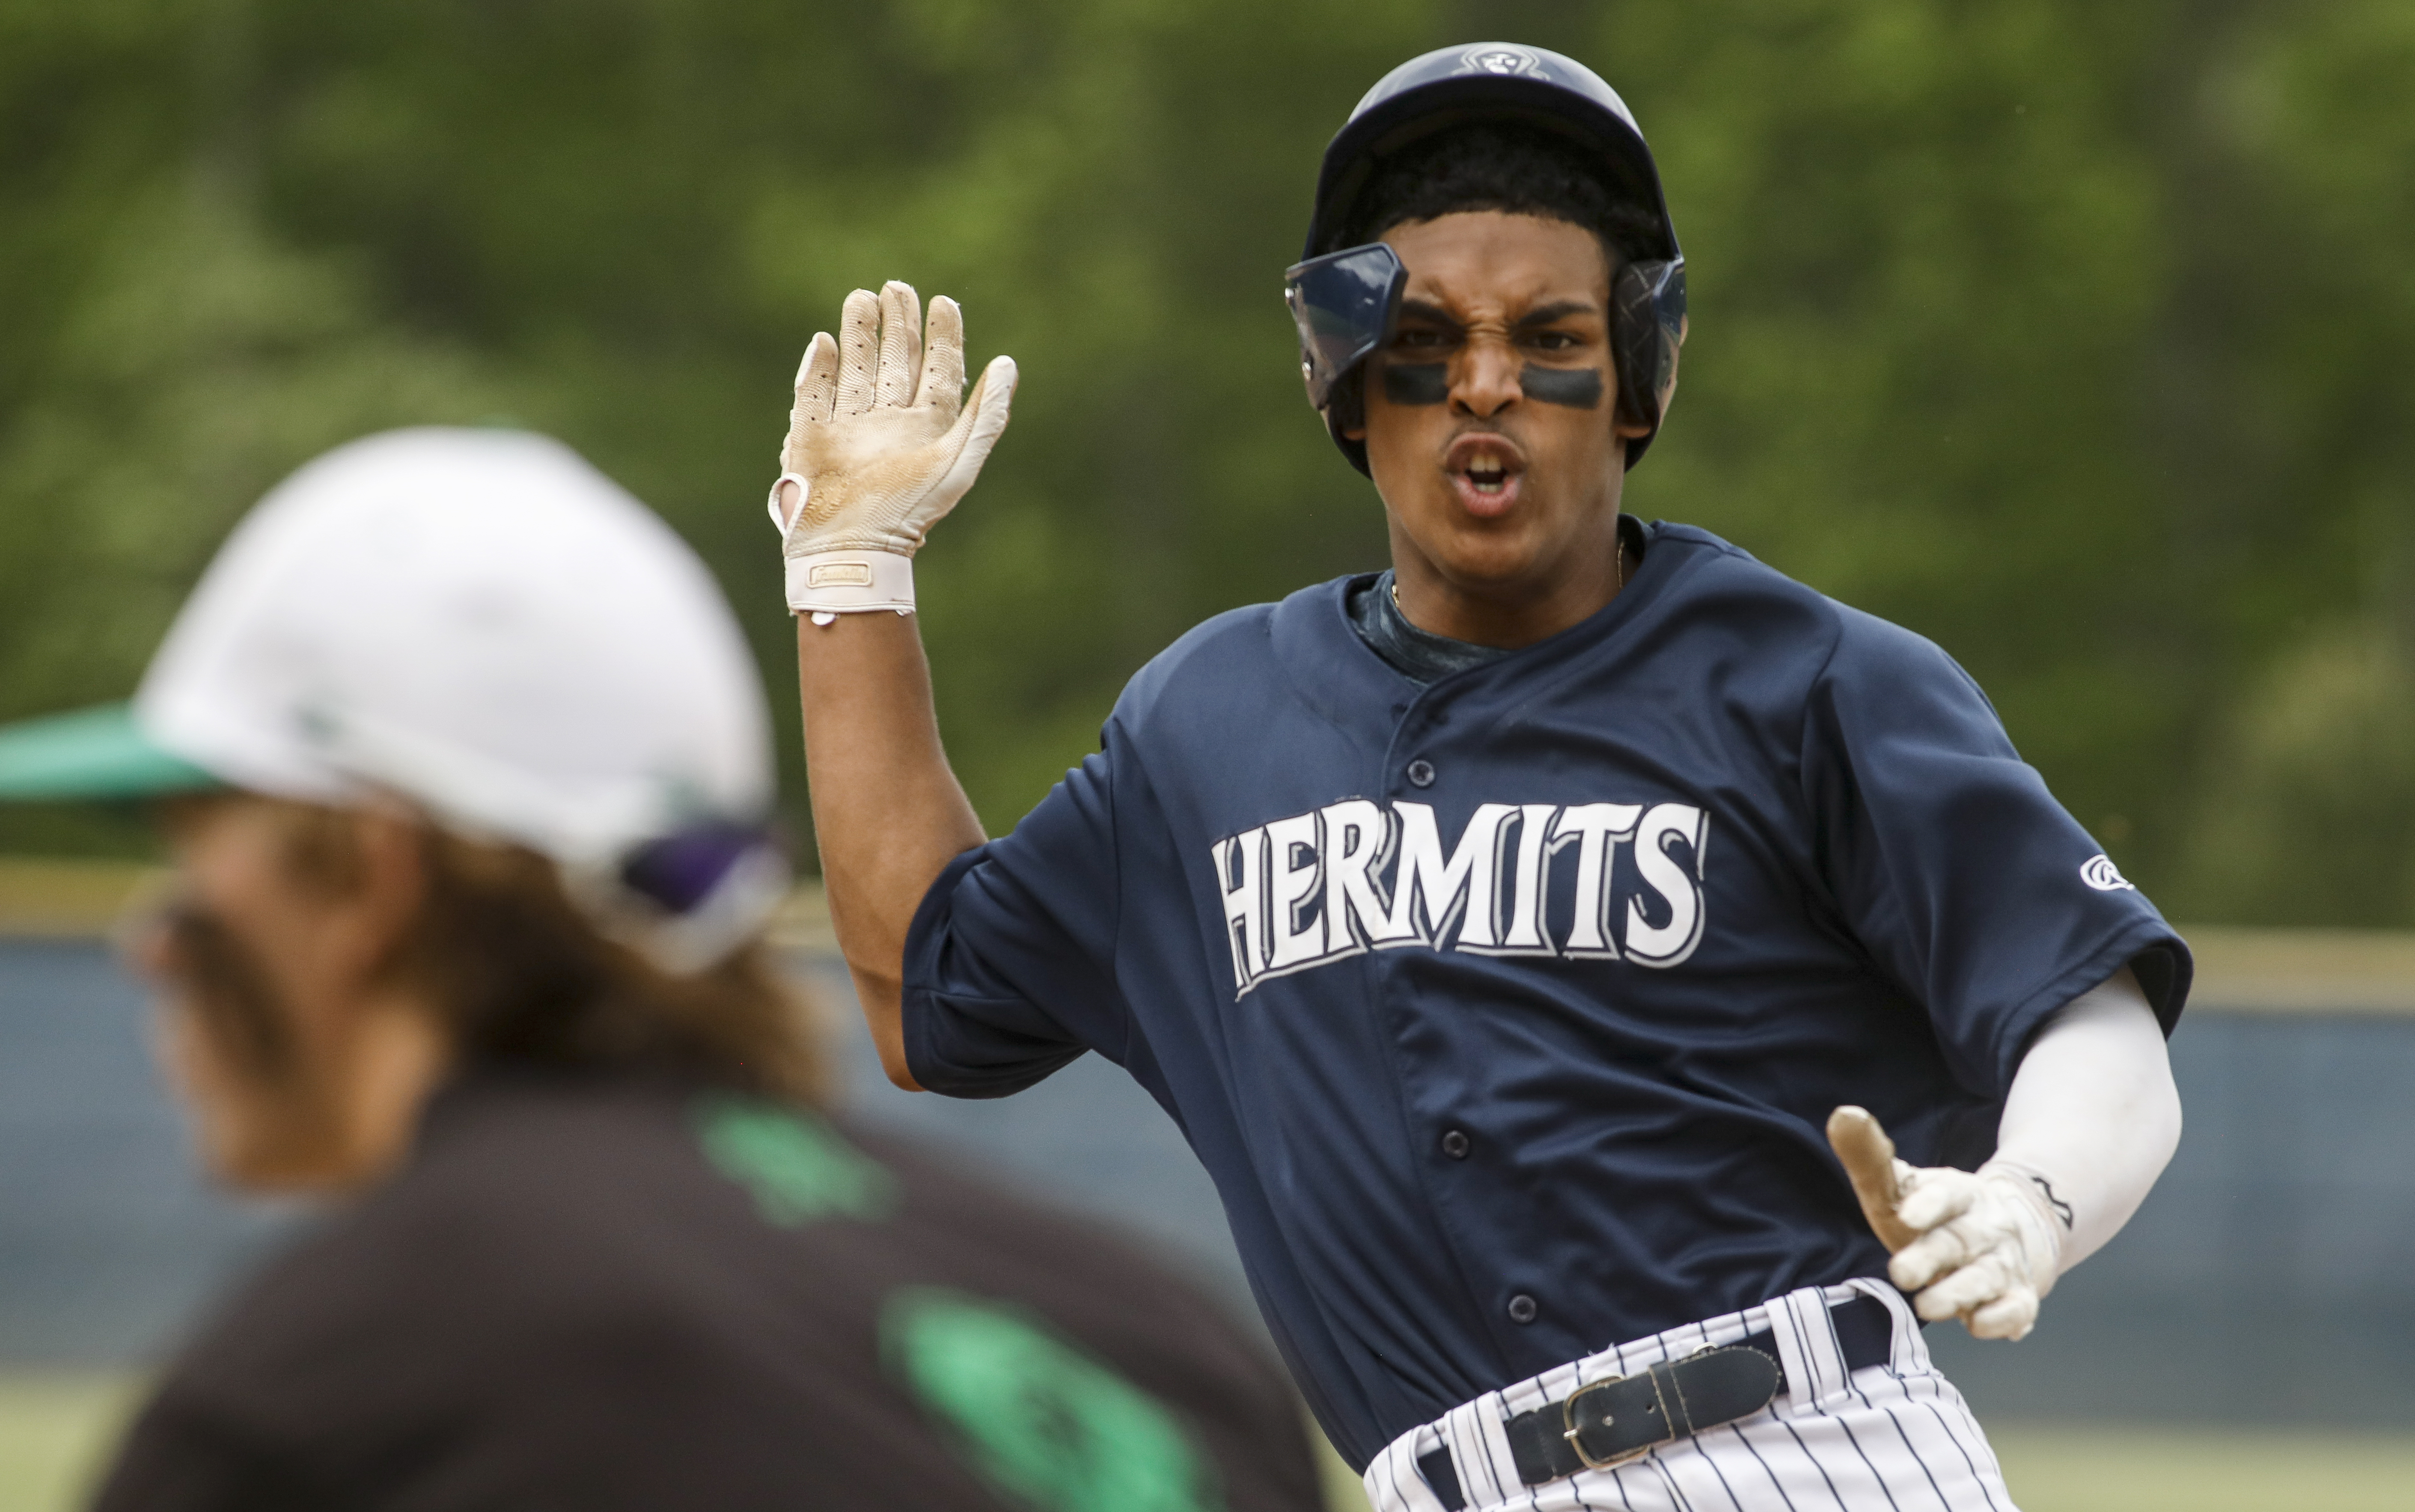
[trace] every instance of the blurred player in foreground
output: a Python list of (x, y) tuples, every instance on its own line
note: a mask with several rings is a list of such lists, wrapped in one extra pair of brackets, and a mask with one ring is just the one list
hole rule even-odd
[(913, 291), (858, 293), (806, 356), (772, 506), (786, 541), (814, 801), (834, 919), (892, 1078), (964, 1097), (1012, 1093), (1091, 1049), (1122, 1064), (1173, 1113), (1216, 1180), (1271, 1327), (1326, 1427), (1386, 1512), (1476, 1507), (2009, 1509), (1986, 1438), (1923, 1346), (1918, 1321), (1959, 1318), (1980, 1337), (2020, 1337), (2054, 1280), (2120, 1229), (2173, 1151), (2181, 1120), (2163, 1043), (2188, 988), (2187, 949), (2020, 760), (1976, 685), (1934, 645), (1790, 581), (1703, 531), (1624, 515), (1622, 485), (1668, 412), (1686, 323), (1683, 261), (1649, 150), (1618, 96), (1572, 59), (1489, 43), (1418, 57), (1379, 82), (1328, 149), (1304, 261), (1286, 277), (1312, 401), (1387, 511), (1392, 565), (1210, 620), (1134, 677), (1089, 757), (1004, 840), (985, 841), (941, 753), (913, 620), (909, 557), (969, 483), (1005, 423), (1012, 366), (995, 362), (960, 413), (958, 313), (935, 301), (926, 358)]
[(98, 1497), (106, 1512), (326, 1512), (338, 1508), (998, 1508), (1174, 1512), (1317, 1506), (1314, 1468), (1291, 1389), (1205, 1300), (1112, 1237), (1009, 1200), (927, 1155), (839, 1127), (819, 1112), (817, 1055), (760, 939), (788, 876), (764, 827), (773, 795), (760, 689), (734, 622), (704, 568), (655, 516), (557, 442), (520, 433), (415, 430), (359, 441), (304, 468), (243, 522), (183, 611), (133, 703), (0, 731), (0, 794), (161, 797), (175, 884), (131, 946), (162, 990), (161, 1036), (211, 1165), (235, 1187), (340, 1197), (326, 1222), (250, 1282), (166, 1373)]

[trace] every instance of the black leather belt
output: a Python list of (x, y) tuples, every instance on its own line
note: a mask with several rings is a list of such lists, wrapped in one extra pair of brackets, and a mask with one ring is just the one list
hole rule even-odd
[[(1772, 1330), (1762, 1330), (1735, 1342), (1654, 1366), (1641, 1374), (1594, 1383), (1540, 1408), (1511, 1417), (1504, 1428), (1522, 1482), (1538, 1486), (1594, 1468), (1609, 1468), (1698, 1432), (1757, 1414), (1788, 1389)], [(1892, 1355), (1893, 1315), (1883, 1303), (1866, 1295), (1832, 1307), (1830, 1315), (1848, 1371), (1885, 1363)], [(1418, 1470), (1446, 1508), (1458, 1512), (1467, 1505), (1447, 1446), (1418, 1457)]]

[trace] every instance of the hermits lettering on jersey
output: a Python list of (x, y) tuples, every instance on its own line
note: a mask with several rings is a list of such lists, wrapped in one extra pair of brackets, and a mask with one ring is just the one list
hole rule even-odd
[(1387, 806), (1356, 797), (1256, 827), (1215, 843), (1210, 849), (1239, 996), (1266, 980), (1376, 950), (1418, 948), (1492, 955), (1620, 959), (1654, 968), (1676, 966), (1693, 953), (1704, 928), (1703, 862), (1709, 819), (1702, 808), (1682, 803), (1482, 803), (1446, 851), (1432, 806), (1404, 800)]

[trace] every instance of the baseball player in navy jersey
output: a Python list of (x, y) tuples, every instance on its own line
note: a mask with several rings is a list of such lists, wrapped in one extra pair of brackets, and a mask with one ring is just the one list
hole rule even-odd
[(1134, 677), (1088, 756), (1006, 839), (986, 840), (944, 759), (913, 618), (911, 554), (966, 491), (1005, 425), (1015, 369), (999, 357), (961, 403), (961, 315), (902, 286), (859, 293), (806, 353), (772, 510), (784, 536), (817, 822), (833, 917), (884, 1062), (898, 1085), (976, 1098), (1012, 1094), (1090, 1050), (1124, 1066), (1178, 1122), (1216, 1181), (1267, 1321), (1321, 1422), (1385, 1512), (1500, 1507), (2011, 1509), (1985, 1436), (1923, 1347), (1922, 1323), (1956, 1319), (1981, 1338), (2019, 1338), (2057, 1278), (2119, 1230), (2171, 1154), (2181, 1120), (2164, 1048), (2191, 974), (2187, 948), (2021, 761), (1976, 684), (1935, 645), (1797, 584), (1702, 530), (1624, 514), (1622, 486), (1669, 411), (1686, 324), (1684, 262), (1651, 155), (1619, 97), (1574, 60), (1508, 44), (1427, 53), (1377, 82), (1327, 150), (1304, 260), (1285, 277), (1311, 401), (1386, 510), (1392, 565), (1216, 617)]

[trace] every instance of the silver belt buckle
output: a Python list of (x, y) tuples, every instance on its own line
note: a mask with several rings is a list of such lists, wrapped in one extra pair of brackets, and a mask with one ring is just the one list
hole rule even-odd
[[(1673, 1443), (1680, 1437), (1669, 1414), (1658, 1378), (1649, 1370), (1644, 1373), (1654, 1385), (1656, 1404), (1659, 1406), (1664, 1436), (1625, 1454), (1597, 1460), (1583, 1446), (1577, 1419), (1577, 1403), (1585, 1394), (1632, 1379), (1622, 1375), (1592, 1383), (1581, 1388), (1563, 1400), (1564, 1437), (1587, 1469), (1612, 1469), (1644, 1457), (1659, 1447)], [(1672, 1367), (1711, 1353), (1723, 1346), (1706, 1344), (1687, 1355), (1662, 1362), (1664, 1366)], [(1600, 1426), (1611, 1427), (1612, 1420), (1606, 1415)]]
[[(1596, 1470), (1612, 1469), (1642, 1458), (1665, 1443), (1673, 1442), (1673, 1434), (1624, 1454), (1598, 1460), (1587, 1449), (1581, 1439), (1582, 1428), (1578, 1421), (1579, 1403), (1587, 1394), (1625, 1382), (1628, 1377), (1615, 1376), (1582, 1386), (1563, 1400), (1564, 1437), (1585, 1467)], [(1606, 1414), (1599, 1426), (1612, 1427), (1613, 1419)]]

